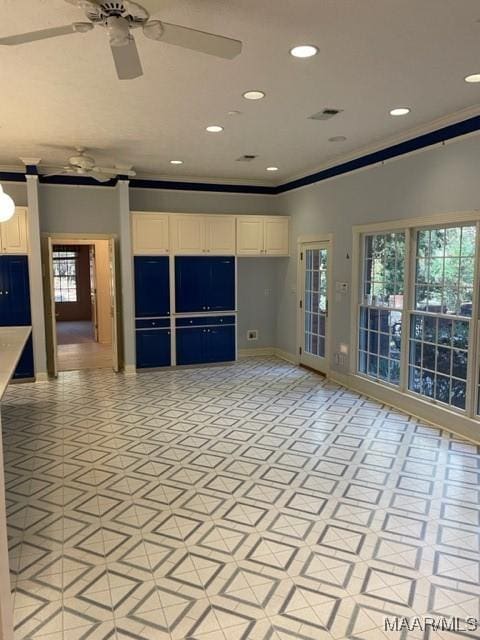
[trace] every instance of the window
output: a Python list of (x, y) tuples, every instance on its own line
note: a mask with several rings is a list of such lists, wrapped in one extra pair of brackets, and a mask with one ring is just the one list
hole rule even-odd
[(359, 371), (368, 376), (398, 386), (400, 382), (400, 364), (403, 311), (405, 247), (405, 232), (391, 233), (364, 236), (363, 283), (363, 297), (360, 308), (359, 351)]
[(480, 221), (473, 222), (466, 220), (461, 222), (441, 225), (415, 226), (415, 220), (408, 221), (403, 228), (395, 225), (398, 230), (375, 231), (361, 235), (361, 283), (359, 287), (358, 322), (358, 373), (374, 380), (480, 420), (480, 374), (480, 345), (475, 338), (480, 332), (477, 296), (480, 286), (476, 264), (480, 259), (478, 246)]
[(408, 388), (414, 392), (462, 410), (466, 409), (467, 389), (467, 376), (474, 282), (476, 235), (476, 227), (471, 225), (446, 228), (423, 229), (416, 232), (416, 245), (414, 307), (410, 322), (409, 373)]
[(53, 262), (54, 292), (55, 302), (77, 302), (77, 284), (78, 262), (78, 253), (76, 250), (68, 249), (57, 250), (56, 248), (53, 252)]

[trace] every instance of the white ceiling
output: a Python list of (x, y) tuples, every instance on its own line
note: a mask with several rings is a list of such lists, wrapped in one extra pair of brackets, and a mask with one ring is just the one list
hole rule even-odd
[[(463, 76), (480, 71), (480, 3), (474, 0), (194, 0), (137, 0), (163, 20), (240, 39), (245, 43), (242, 55), (230, 62), (146, 39), (138, 29), (135, 35), (145, 74), (142, 78), (125, 82), (117, 80), (105, 32), (100, 27), (85, 35), (75, 35), (14, 47), (1, 47), (0, 165), (19, 165), (18, 156), (41, 157), (46, 164), (64, 163), (73, 146), (86, 145), (103, 165), (115, 161), (134, 165), (139, 175), (278, 183), (313, 171), (335, 159), (432, 126), (432, 122), (466, 109), (479, 113), (480, 85), (465, 84)], [(1, 0), (1, 36), (66, 24), (84, 19), (81, 11), (61, 0)], [(301, 61), (288, 55), (291, 45), (314, 42), (321, 51), (315, 58)], [(325, 107), (345, 110), (329, 122), (316, 122), (306, 118)], [(263, 89), (268, 97), (254, 103), (240, 97), (247, 89)], [(391, 118), (389, 108), (406, 105), (412, 108), (410, 116)], [(222, 124), (226, 131), (217, 135), (204, 132), (207, 124)], [(242, 154), (257, 154), (259, 158), (250, 164), (234, 162)], [(347, 142), (330, 144), (328, 137), (345, 134)], [(265, 167), (274, 164), (282, 169), (275, 175), (267, 174)], [(184, 159), (183, 167), (171, 167), (169, 159)], [(242, 115), (228, 116), (230, 110), (240, 110)]]

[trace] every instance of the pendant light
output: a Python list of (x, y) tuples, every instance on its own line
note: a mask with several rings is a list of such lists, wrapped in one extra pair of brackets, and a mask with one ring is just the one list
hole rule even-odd
[(0, 186), (0, 222), (5, 222), (9, 220), (14, 215), (15, 211), (15, 204), (13, 200), (9, 195), (4, 192), (1, 183)]

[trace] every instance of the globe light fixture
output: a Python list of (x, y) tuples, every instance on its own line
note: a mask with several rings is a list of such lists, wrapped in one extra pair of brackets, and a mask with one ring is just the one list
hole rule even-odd
[(12, 198), (8, 194), (4, 193), (2, 185), (0, 183), (0, 222), (5, 222), (12, 218), (15, 212), (15, 204)]

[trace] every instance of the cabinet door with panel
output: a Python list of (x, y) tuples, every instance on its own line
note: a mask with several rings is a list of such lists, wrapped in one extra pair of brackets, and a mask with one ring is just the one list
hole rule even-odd
[(193, 215), (186, 214), (172, 217), (172, 235), (173, 249), (176, 254), (191, 255), (198, 255), (204, 253), (205, 243), (205, 217), (198, 215)]
[(211, 363), (220, 362), (226, 362), (235, 360), (236, 351), (235, 348), (235, 326), (220, 326), (207, 328), (205, 350), (205, 362)]
[(264, 253), (267, 255), (280, 255), (284, 256), (289, 254), (289, 218), (278, 216), (276, 217), (268, 217), (264, 219)]
[(27, 219), (27, 210), (17, 208), (13, 217), (9, 220), (0, 224), (0, 241), (2, 253), (15, 254), (28, 254)]
[(207, 311), (231, 311), (235, 310), (236, 303), (235, 294), (235, 258), (231, 256), (217, 257), (207, 258), (208, 266), (206, 269), (206, 283), (204, 299), (204, 305)]
[(199, 364), (205, 362), (205, 345), (207, 332), (206, 328), (200, 327), (195, 327), (191, 328), (176, 328), (176, 356), (178, 365)]
[(137, 368), (149, 368), (166, 366), (170, 366), (171, 362), (171, 343), (170, 330), (162, 329), (141, 329), (136, 331), (136, 346)]
[(205, 225), (205, 252), (210, 254), (223, 255), (228, 255), (235, 254), (236, 246), (236, 222), (234, 216), (211, 215), (204, 217)]
[(205, 292), (206, 282), (208, 279), (208, 273), (209, 263), (208, 258), (197, 256), (181, 256), (175, 258), (175, 309), (176, 313), (188, 313), (206, 311)]
[(262, 255), (264, 248), (264, 221), (262, 217), (252, 216), (242, 216), (237, 218), (237, 255)]
[(1, 258), (2, 268), (2, 289), (3, 307), (4, 313), (1, 322), (2, 325), (26, 326), (31, 324), (30, 296), (28, 262), (28, 257), (23, 255), (21, 256), (8, 255)]
[(135, 293), (135, 314), (137, 318), (148, 317), (160, 317), (170, 315), (170, 292), (169, 269), (169, 258), (166, 256), (135, 256), (134, 261)]
[(160, 255), (169, 253), (170, 245), (169, 229), (170, 225), (170, 217), (166, 214), (153, 214), (132, 213), (132, 227), (133, 253), (136, 255)]

